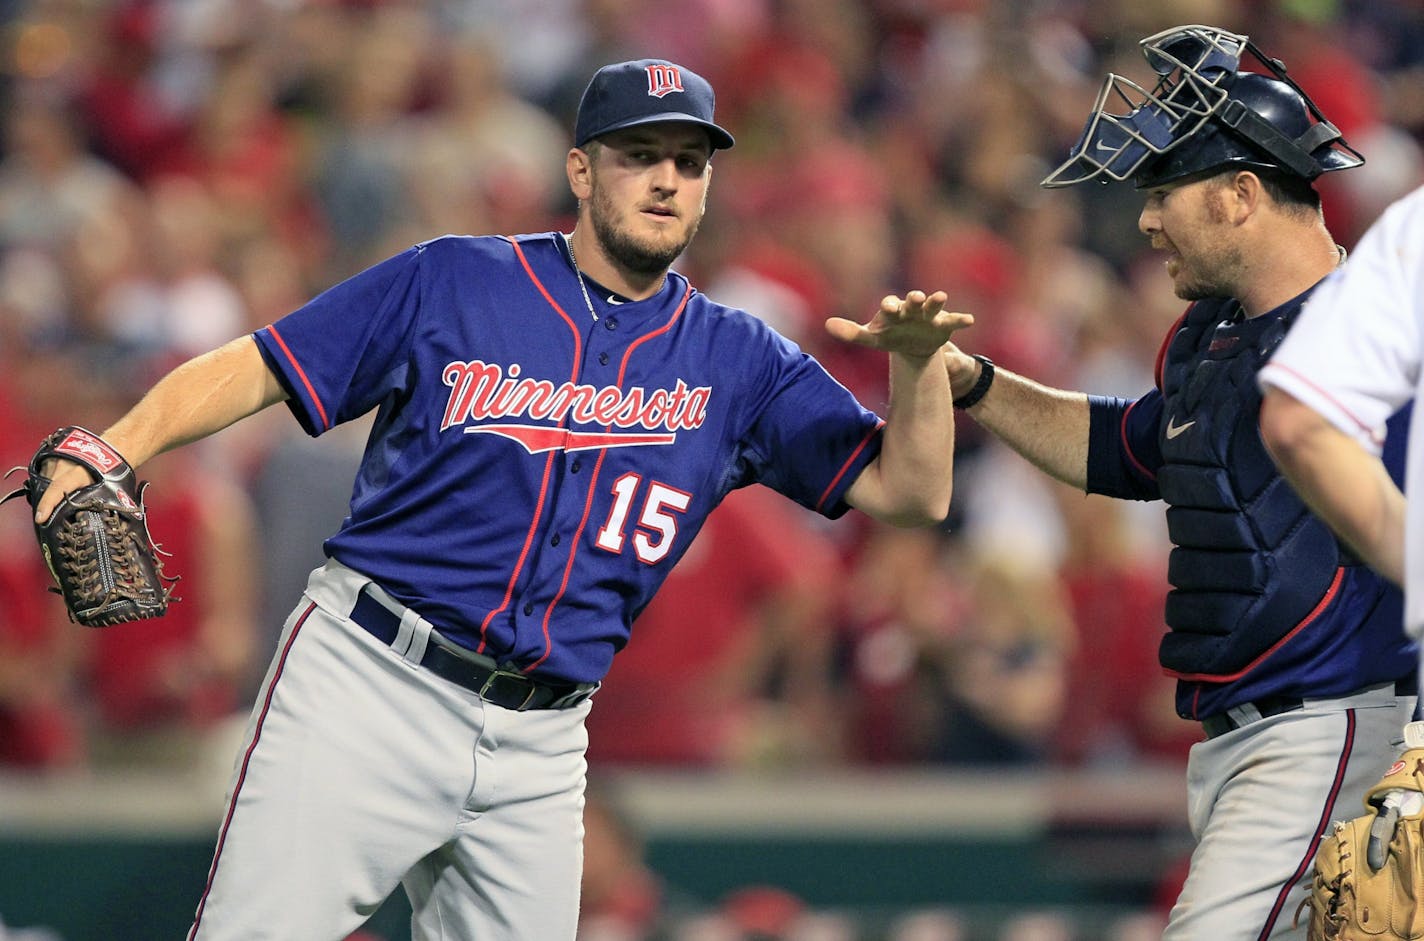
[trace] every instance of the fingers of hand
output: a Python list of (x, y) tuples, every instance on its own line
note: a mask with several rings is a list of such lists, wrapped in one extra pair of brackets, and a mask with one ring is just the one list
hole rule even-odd
[(949, 296), (943, 291), (937, 291), (929, 295), (924, 295), (920, 292), (911, 292), (924, 298), (919, 304), (922, 317), (937, 322), (941, 316)]
[(921, 291), (909, 291), (903, 299), (891, 294), (882, 299), (880, 309), (882, 315), (892, 322), (911, 320), (932, 321), (940, 314), (948, 298), (946, 292), (938, 291), (928, 295)]
[(900, 318), (905, 319), (925, 319), (929, 313), (926, 309), (927, 305), (927, 297), (922, 291), (909, 291), (906, 295), (899, 308)]
[(965, 313), (943, 310), (949, 298), (945, 291), (937, 291), (928, 295), (921, 291), (909, 291), (903, 299), (895, 295), (887, 295), (881, 300), (878, 313), (864, 326), (846, 318), (834, 317), (826, 320), (826, 330), (840, 341), (877, 348), (928, 355), (920, 349), (933, 339), (935, 348), (955, 331), (973, 323), (973, 317)]
[(52, 480), (36, 506), (35, 520), (42, 523), (48, 519), (67, 494), (90, 482), (89, 472), (81, 466), (68, 461), (62, 462), (51, 460), (46, 462), (41, 472)]
[(61, 497), (56, 494), (57, 488), (52, 485), (47, 487), (36, 506), (34, 519), (36, 523), (43, 523), (49, 519), (60, 501)]
[(943, 328), (951, 332), (970, 326), (975, 322), (972, 314), (954, 311), (942, 311), (937, 313), (933, 321), (935, 326)]

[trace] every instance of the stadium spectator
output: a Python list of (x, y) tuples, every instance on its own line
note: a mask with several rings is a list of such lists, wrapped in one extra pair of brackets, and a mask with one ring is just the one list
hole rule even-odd
[[(516, 94), (504, 81), (502, 52), (486, 37), (466, 36), (447, 44), (448, 65), (438, 95), (440, 105), (418, 115), (404, 160), (405, 185), (420, 225), (432, 232), (477, 231), (516, 231), (543, 217), (551, 228), (556, 225), (551, 208), (561, 206), (566, 191), (562, 162), (553, 158), (569, 148), (568, 132), (550, 114)], [(551, 159), (534, 160), (534, 154), (548, 154)]]
[(666, 889), (661, 878), (648, 866), (642, 837), (612, 789), (591, 783), (585, 802), (584, 815), (584, 862), (577, 941), (648, 941), (666, 928)]
[(4, 112), (4, 158), (0, 162), (0, 247), (10, 251), (28, 248), (59, 252), (89, 220), (116, 204), (132, 201), (139, 192), (117, 168), (85, 149), (85, 130), (72, 106), (49, 89), (17, 88)]
[(838, 558), (832, 544), (784, 499), (751, 488), (734, 492), (710, 516), (688, 554), (671, 573), (657, 597), (636, 621), (629, 645), (620, 652), (588, 719), (591, 764), (712, 767), (822, 763), (839, 759), (839, 736), (830, 681), (833, 632), (830, 618), (840, 574)]
[(838, 631), (844, 672), (847, 754), (852, 762), (874, 766), (909, 764), (926, 760), (939, 729), (942, 654), (957, 618), (964, 616), (964, 596), (957, 580), (949, 578), (943, 555), (945, 547), (936, 533), (872, 528), (857, 549), (838, 601)]
[(86, 637), (87, 665), (84, 674), (93, 703), (92, 752), (99, 761), (199, 766), (210, 760), (225, 771), (231, 757), (230, 728), (244, 721), (250, 700), (246, 698), (257, 657), (258, 550), (254, 511), (249, 494), (223, 475), (201, 467), (196, 456), (179, 451), (145, 463), (143, 477), (151, 482), (146, 501), (153, 537), (170, 557), (163, 559), (166, 572), (181, 577), (174, 590), (179, 599), (163, 617), (126, 624), (121, 629), (90, 632)]
[(79, 767), (86, 759), (82, 711), (78, 708), (77, 638), (63, 614), (62, 604), (32, 589), (50, 578), (30, 545), (33, 538), (28, 525), (11, 513), (0, 516), (0, 596), (7, 602), (0, 611), (0, 769), (51, 770)]
[(1158, 645), (1166, 630), (1161, 600), (1168, 588), (1164, 558), (1140, 551), (1130, 531), (1131, 514), (1124, 503), (1099, 496), (1082, 494), (1067, 487), (1053, 488), (1065, 523), (1065, 551), (1060, 571), (1077, 640), (1068, 662), (1067, 688), (1060, 723), (1053, 736), (1055, 761), (1068, 766), (1097, 765), (1127, 766), (1149, 758), (1184, 763), (1189, 747), (1200, 738), (1195, 728), (1179, 720), (1173, 702), (1175, 683), (1163, 674), (1157, 660)]
[(957, 576), (969, 583), (964, 618), (939, 649), (929, 649), (931, 675), (937, 678), (937, 729), (922, 759), (957, 766), (1046, 764), (1052, 755), (1053, 735), (1060, 726), (1067, 692), (1067, 662), (1075, 646), (1074, 628), (1063, 587), (1053, 569), (1029, 558), (988, 555), (969, 559), (955, 567)]
[(92, 28), (98, 31), (92, 60), (81, 62), (73, 79), (78, 87), (75, 100), (83, 115), (95, 152), (136, 180), (145, 181), (170, 169), (179, 155), (190, 128), (191, 117), (181, 103), (168, 95), (160, 80), (165, 49), (165, 4), (153, 0), (120, 0), (116, 3), (92, 6), (93, 22), (72, 24), (77, 29)]

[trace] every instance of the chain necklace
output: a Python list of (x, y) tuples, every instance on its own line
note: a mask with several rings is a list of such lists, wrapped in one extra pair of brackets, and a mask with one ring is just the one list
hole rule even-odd
[(571, 240), (567, 234), (560, 232), (566, 246), (586, 307), (595, 323), (599, 319), (596, 313), (586, 286), (584, 276), (579, 268)]

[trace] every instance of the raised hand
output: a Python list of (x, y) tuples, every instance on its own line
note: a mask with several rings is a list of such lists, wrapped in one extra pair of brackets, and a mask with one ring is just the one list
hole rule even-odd
[(973, 324), (974, 318), (970, 314), (944, 310), (948, 295), (941, 290), (929, 295), (919, 291), (911, 291), (902, 299), (894, 295), (887, 296), (881, 301), (880, 308), (868, 323), (862, 325), (845, 318), (833, 317), (826, 320), (826, 330), (840, 341), (916, 358), (927, 358), (936, 354), (956, 331)]

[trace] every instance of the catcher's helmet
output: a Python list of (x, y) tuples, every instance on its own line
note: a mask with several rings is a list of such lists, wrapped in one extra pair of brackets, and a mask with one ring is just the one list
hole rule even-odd
[[(1160, 77), (1151, 92), (1123, 76), (1109, 74), (1082, 135), (1068, 159), (1041, 183), (1046, 187), (1062, 187), (1094, 179), (1131, 180), (1140, 189), (1230, 168), (1273, 169), (1310, 181), (1325, 172), (1357, 166), (1365, 162), (1292, 79), (1279, 60), (1268, 58), (1245, 36), (1206, 26), (1184, 26), (1153, 35), (1140, 42), (1148, 62)], [(1242, 69), (1240, 59), (1248, 51), (1270, 75)], [(1106, 106), (1114, 94), (1128, 107), (1125, 114), (1110, 113)]]

